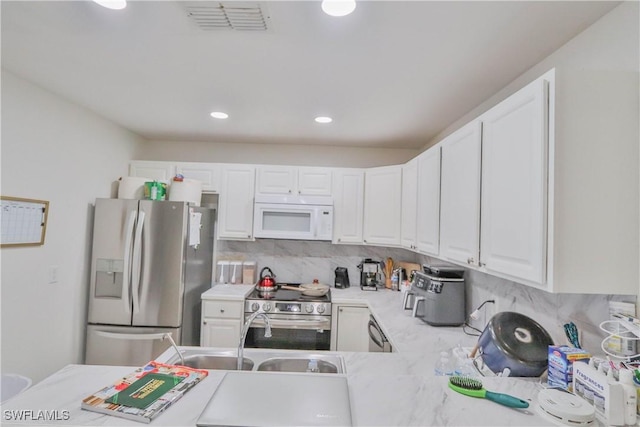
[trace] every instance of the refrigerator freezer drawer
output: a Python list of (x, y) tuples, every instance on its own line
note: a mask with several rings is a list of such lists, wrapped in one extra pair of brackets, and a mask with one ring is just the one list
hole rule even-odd
[[(154, 359), (171, 346), (169, 340), (145, 339), (142, 334), (166, 332), (172, 333), (172, 337), (176, 342), (180, 342), (180, 328), (152, 328), (87, 325), (86, 355), (85, 363), (96, 365), (140, 366)], [(122, 339), (112, 338), (113, 334), (141, 334), (141, 340)], [(99, 331), (110, 332), (109, 337), (99, 335)]]

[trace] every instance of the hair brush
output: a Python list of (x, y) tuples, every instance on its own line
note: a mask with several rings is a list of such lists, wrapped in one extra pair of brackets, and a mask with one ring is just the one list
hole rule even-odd
[(529, 403), (523, 400), (507, 394), (491, 392), (483, 388), (482, 382), (473, 378), (458, 376), (452, 376), (449, 380), (449, 387), (453, 390), (457, 392), (468, 396), (487, 399), (508, 407), (517, 408), (525, 408), (529, 407)]

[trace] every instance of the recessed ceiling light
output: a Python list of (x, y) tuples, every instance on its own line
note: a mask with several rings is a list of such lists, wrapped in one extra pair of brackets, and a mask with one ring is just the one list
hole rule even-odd
[(209, 115), (211, 115), (211, 117), (218, 119), (224, 119), (228, 118), (228, 114), (227, 114), (223, 112), (213, 112)]
[(127, 4), (126, 0), (92, 0), (96, 3), (104, 7), (109, 9), (116, 10), (124, 9), (127, 5)]
[(321, 6), (322, 10), (328, 15), (338, 17), (345, 16), (351, 13), (355, 10), (356, 6), (356, 0), (323, 0)]
[(325, 124), (333, 122), (331, 117), (322, 116), (318, 116), (320, 117), (316, 117), (315, 120), (318, 123)]

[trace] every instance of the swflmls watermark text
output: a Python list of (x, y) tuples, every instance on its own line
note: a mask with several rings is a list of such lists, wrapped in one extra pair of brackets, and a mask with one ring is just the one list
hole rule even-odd
[(25, 410), (3, 410), (3, 419), (6, 421), (65, 421), (70, 419), (70, 410), (32, 410), (29, 409)]

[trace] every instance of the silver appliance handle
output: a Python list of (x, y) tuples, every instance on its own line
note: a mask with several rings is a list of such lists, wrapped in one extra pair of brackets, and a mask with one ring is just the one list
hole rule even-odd
[[(370, 320), (368, 324), (368, 333), (370, 338), (376, 345), (382, 349), (384, 349), (384, 342), (388, 341), (386, 340), (384, 335), (376, 323), (372, 320)], [(372, 332), (372, 328), (380, 335), (380, 339), (374, 336)]]
[(136, 227), (133, 246), (132, 280), (133, 309), (135, 313), (139, 313), (140, 309), (139, 292), (140, 284), (141, 264), (142, 242), (142, 233), (144, 224), (145, 214), (144, 210), (138, 213), (138, 220), (136, 224)]
[(165, 333), (139, 333), (141, 334), (133, 333), (122, 333), (102, 331), (96, 331), (95, 334), (102, 337), (114, 339), (133, 340), (153, 340), (164, 339), (167, 334), (172, 335), (169, 332)]
[(125, 227), (124, 259), (123, 267), (122, 297), (126, 312), (130, 312), (130, 301), (129, 297), (131, 292), (130, 288), (131, 282), (131, 248), (136, 216), (137, 212), (134, 210), (129, 213)]
[[(313, 318), (309, 320), (297, 318), (295, 319), (278, 319), (269, 317), (269, 320), (272, 328), (277, 329), (290, 329), (321, 330), (330, 330), (331, 326), (331, 319), (323, 319)], [(265, 328), (265, 321), (261, 318), (256, 318), (251, 325), (252, 328)]]
[(95, 334), (103, 337), (112, 339), (135, 340), (161, 340), (168, 339), (171, 345), (174, 349), (176, 353), (179, 357), (182, 365), (185, 365), (184, 357), (183, 356), (172, 337), (172, 332), (152, 333), (122, 333), (102, 331), (96, 331)]
[(425, 301), (425, 297), (420, 296), (415, 298), (412, 314), (412, 317), (417, 317), (417, 314), (420, 303), (424, 302)]
[(415, 294), (414, 293), (410, 291), (406, 291), (403, 298), (403, 310), (409, 310), (413, 308), (413, 300), (415, 296)]

